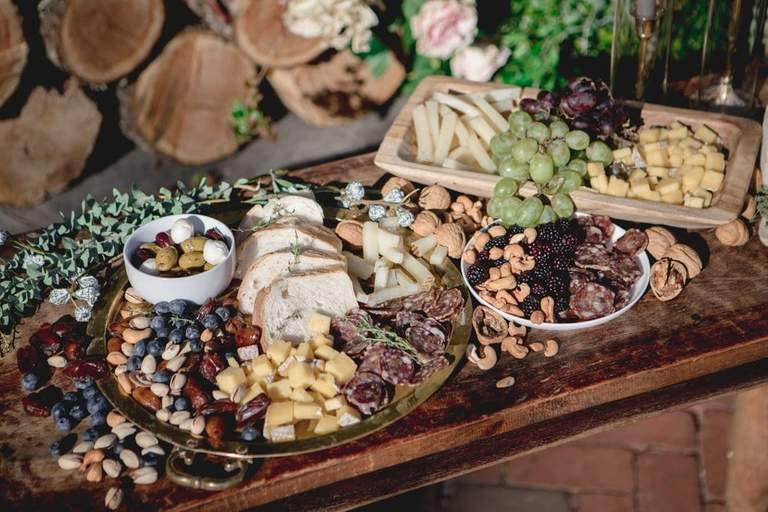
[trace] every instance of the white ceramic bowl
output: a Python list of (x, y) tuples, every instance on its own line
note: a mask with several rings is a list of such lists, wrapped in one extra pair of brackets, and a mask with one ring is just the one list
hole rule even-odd
[[(532, 328), (551, 331), (563, 331), (584, 329), (594, 327), (608, 322), (624, 314), (638, 302), (645, 292), (649, 283), (650, 271), (650, 265), (648, 257), (645, 251), (635, 257), (639, 258), (642, 274), (638, 279), (632, 289), (629, 303), (624, 307), (606, 316), (586, 321), (555, 323), (547, 322), (536, 324), (527, 319), (506, 313), (482, 299), (474, 288), (469, 282), (466, 273), (469, 266), (462, 258), (461, 265), (462, 276), (466, 285), (477, 301), (497, 312), (507, 320)], [(614, 230), (612, 241), (616, 241), (625, 233), (624, 229), (614, 224)], [(474, 246), (474, 236), (467, 244), (465, 250)]]
[[(228, 287), (233, 278), (236, 262), (234, 237), (229, 228), (221, 222), (208, 216), (193, 214), (183, 214), (163, 217), (141, 226), (128, 238), (123, 251), (124, 263), (131, 286), (147, 301), (154, 304), (158, 302), (176, 299), (185, 299), (196, 304), (202, 304), (210, 298), (216, 297)], [(165, 277), (152, 275), (140, 270), (132, 262), (132, 256), (142, 243), (153, 242), (157, 233), (169, 230), (175, 221), (182, 218), (190, 220), (195, 227), (195, 232), (201, 234), (208, 229), (215, 228), (223, 235), (230, 249), (225, 260), (209, 270), (194, 275), (181, 277)]]

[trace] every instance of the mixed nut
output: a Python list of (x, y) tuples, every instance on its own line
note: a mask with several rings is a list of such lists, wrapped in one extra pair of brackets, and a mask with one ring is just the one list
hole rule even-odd
[(657, 261), (651, 266), (650, 285), (654, 296), (663, 301), (672, 300), (682, 292), (686, 284), (700, 273), (703, 267), (702, 261), (698, 254), (692, 247), (678, 242), (673, 233), (667, 229), (659, 226), (654, 226), (645, 230), (648, 240), (648, 251)]

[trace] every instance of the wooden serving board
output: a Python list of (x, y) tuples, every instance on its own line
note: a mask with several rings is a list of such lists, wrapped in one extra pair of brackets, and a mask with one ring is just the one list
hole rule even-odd
[[(727, 223), (736, 218), (743, 209), (744, 200), (754, 171), (761, 138), (761, 126), (752, 120), (722, 114), (669, 107), (644, 103), (641, 112), (644, 123), (651, 125), (667, 124), (676, 120), (695, 127), (705, 123), (718, 133), (729, 152), (724, 183), (720, 191), (715, 194), (710, 208), (701, 209), (637, 199), (622, 198), (601, 194), (584, 186), (570, 194), (579, 211), (610, 216), (614, 218), (646, 223), (667, 225), (692, 229), (704, 229)], [(384, 138), (376, 155), (375, 164), (398, 176), (426, 185), (437, 183), (457, 191), (484, 197), (492, 197), (495, 183), (501, 178), (495, 174), (451, 169), (431, 164), (418, 163), (415, 159), (416, 150), (412, 118), (413, 108), (431, 98), (433, 92), (471, 93), (489, 91), (505, 87), (501, 84), (472, 82), (434, 75), (422, 81), (394, 121)], [(528, 196), (537, 193), (533, 184), (529, 183), (521, 188), (521, 195)], [(534, 88), (523, 88), (521, 97), (535, 97), (539, 90)]]

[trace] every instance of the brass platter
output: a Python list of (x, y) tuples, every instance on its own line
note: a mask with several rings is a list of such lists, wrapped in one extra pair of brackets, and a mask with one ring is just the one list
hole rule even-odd
[[(216, 447), (212, 446), (206, 437), (196, 436), (159, 420), (131, 397), (123, 394), (113, 373), (98, 382), (99, 387), (104, 395), (128, 420), (178, 448), (169, 458), (169, 464), (177, 464), (180, 457), (190, 458), (190, 453), (200, 453), (241, 460), (294, 455), (335, 447), (371, 434), (397, 421), (412, 411), (437, 391), (456, 369), (463, 356), (470, 337), (472, 305), (458, 268), (448, 259), (446, 265), (437, 269), (444, 287), (461, 287), (466, 306), (453, 322), (451, 334), (446, 351), (452, 361), (448, 367), (436, 373), (418, 387), (398, 386), (392, 401), (388, 406), (357, 424), (343, 428), (334, 433), (285, 442), (270, 442), (263, 440), (253, 442), (228, 440)], [(128, 284), (125, 268), (121, 266), (113, 271), (104, 288), (101, 299), (88, 326), (88, 332), (94, 338), (89, 351), (91, 355), (106, 357), (107, 327), (118, 314), (123, 300), (123, 293)], [(168, 473), (176, 482), (185, 485), (213, 490), (228, 486), (224, 484), (179, 476), (180, 470)]]

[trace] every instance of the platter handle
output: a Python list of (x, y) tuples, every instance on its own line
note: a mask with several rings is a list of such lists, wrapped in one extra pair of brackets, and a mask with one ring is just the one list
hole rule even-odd
[(220, 491), (237, 485), (243, 481), (248, 468), (249, 460), (232, 458), (223, 460), (219, 469), (223, 470), (220, 475), (200, 474), (196, 472), (195, 452), (176, 447), (172, 451), (166, 461), (166, 474), (171, 481), (178, 485), (185, 487), (210, 491)]

